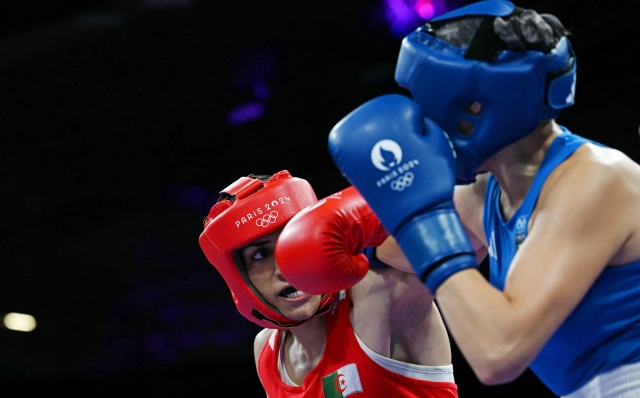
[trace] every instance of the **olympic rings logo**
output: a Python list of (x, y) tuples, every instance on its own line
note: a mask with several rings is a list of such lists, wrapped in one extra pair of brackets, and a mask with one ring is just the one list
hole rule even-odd
[(266, 215), (261, 218), (256, 219), (256, 224), (257, 226), (266, 228), (266, 227), (275, 222), (278, 216), (278, 212), (274, 210), (269, 214)]
[(392, 190), (398, 191), (402, 191), (406, 188), (412, 185), (412, 181), (414, 180), (414, 176), (412, 172), (407, 172), (397, 179), (391, 182), (390, 186)]

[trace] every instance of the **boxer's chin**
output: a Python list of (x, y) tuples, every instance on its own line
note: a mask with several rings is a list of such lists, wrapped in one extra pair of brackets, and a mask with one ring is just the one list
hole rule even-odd
[(277, 302), (277, 307), (284, 316), (293, 320), (305, 320), (310, 318), (317, 312), (321, 299), (322, 295), (312, 295), (301, 292), (297, 292), (287, 297), (278, 297)]

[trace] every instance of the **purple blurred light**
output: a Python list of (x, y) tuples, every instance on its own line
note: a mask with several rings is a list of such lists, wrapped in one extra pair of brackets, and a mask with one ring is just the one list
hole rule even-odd
[(270, 94), (270, 91), (268, 87), (263, 83), (258, 83), (253, 86), (254, 97), (258, 100), (260, 101), (264, 101), (269, 98)]
[(403, 36), (408, 29), (417, 25), (417, 19), (413, 11), (404, 0), (385, 0), (386, 10), (385, 15), (391, 26), (391, 31), (394, 36)]
[(258, 102), (250, 102), (237, 107), (228, 112), (227, 119), (227, 123), (231, 125), (237, 125), (261, 118), (265, 114), (265, 109), (264, 105)]
[(448, 11), (460, 7), (465, 2), (462, 0), (383, 0), (385, 11), (385, 17), (390, 26), (391, 32), (395, 37), (403, 37), (418, 26), (423, 22)]
[(422, 19), (427, 20), (435, 16), (436, 12), (436, 9), (432, 1), (433, 0), (418, 0), (415, 4), (413, 8)]

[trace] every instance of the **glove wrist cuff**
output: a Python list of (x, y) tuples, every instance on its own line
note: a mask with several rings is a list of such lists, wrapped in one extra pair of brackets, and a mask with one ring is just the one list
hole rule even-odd
[(433, 210), (412, 219), (395, 234), (396, 239), (412, 266), (416, 274), (427, 286), (432, 293), (449, 277), (455, 273), (464, 269), (478, 266), (475, 256), (475, 251), (471, 245), (457, 214), (451, 205), (437, 210)]

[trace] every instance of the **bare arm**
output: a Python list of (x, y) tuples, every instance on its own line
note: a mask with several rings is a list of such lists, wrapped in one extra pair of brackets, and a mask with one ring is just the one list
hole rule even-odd
[(412, 273), (414, 272), (410, 264), (401, 249), (392, 236), (390, 236), (379, 246), (375, 248), (375, 255), (377, 259), (388, 265), (406, 273)]
[(450, 345), (446, 330), (432, 296), (420, 280), (411, 273), (407, 273), (391, 267), (384, 268), (372, 268), (361, 282), (350, 289), (353, 303), (351, 319), (356, 335), (372, 350), (387, 357), (409, 363), (433, 366), (449, 365), (451, 361)]
[(611, 168), (590, 161), (568, 168), (558, 168), (549, 178), (542, 192), (531, 223), (529, 235), (512, 262), (503, 293), (494, 288), (474, 269), (459, 272), (444, 282), (436, 292), (437, 299), (454, 339), (479, 378), (487, 384), (497, 384), (511, 381), (524, 371), (550, 337), (579, 303), (606, 265), (617, 257), (636, 228), (640, 198), (636, 188), (640, 182), (638, 173), (615, 174)]

